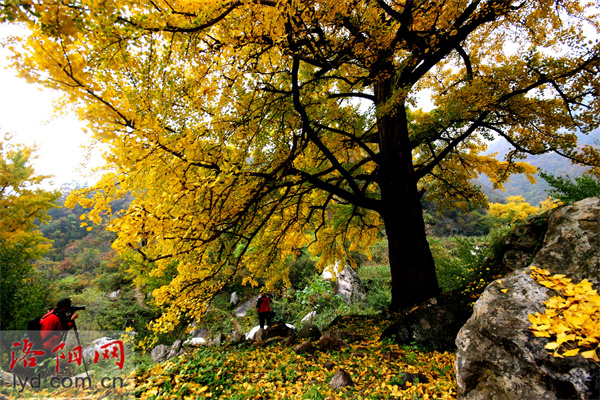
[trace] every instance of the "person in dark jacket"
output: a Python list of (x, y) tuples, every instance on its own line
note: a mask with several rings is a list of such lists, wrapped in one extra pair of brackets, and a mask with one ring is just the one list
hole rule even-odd
[(258, 316), (259, 314), (259, 320), (260, 328), (264, 330), (265, 321), (267, 326), (271, 326), (271, 318), (272, 314), (271, 305), (271, 299), (269, 295), (261, 293), (257, 301), (257, 305), (256, 305)]
[(44, 315), (40, 321), (41, 329), (40, 333), (42, 341), (42, 348), (46, 351), (46, 355), (51, 354), (53, 349), (60, 344), (64, 332), (70, 330), (74, 325), (74, 320), (78, 317), (78, 313), (73, 313), (69, 318), (66, 313), (71, 309), (72, 303), (70, 299), (66, 298), (60, 300), (55, 308)]

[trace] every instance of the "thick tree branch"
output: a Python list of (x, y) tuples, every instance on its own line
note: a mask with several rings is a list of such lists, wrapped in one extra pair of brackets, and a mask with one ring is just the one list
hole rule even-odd
[(298, 112), (301, 117), (302, 123), (302, 128), (309, 138), (325, 156), (334, 167), (344, 178), (355, 195), (360, 194), (360, 189), (348, 171), (342, 166), (333, 153), (324, 145), (311, 125), (310, 119), (300, 100), (300, 90), (298, 80), (299, 65), (300, 61), (298, 57), (294, 57), (292, 69), (292, 85), (294, 109)]

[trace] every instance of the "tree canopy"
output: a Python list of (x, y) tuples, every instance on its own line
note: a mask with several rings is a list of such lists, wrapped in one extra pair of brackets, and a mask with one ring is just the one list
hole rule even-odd
[(0, 303), (0, 329), (5, 330), (25, 329), (27, 320), (46, 305), (44, 303), (49, 294), (44, 291), (43, 283), (36, 279), (36, 272), (31, 262), (48, 251), (49, 243), (37, 228), (39, 224), (48, 220), (47, 212), (52, 208), (60, 193), (43, 189), (38, 186), (47, 176), (36, 175), (30, 163), (34, 150), (25, 146), (12, 144), (6, 139), (0, 142), (0, 286), (1, 290)]
[[(486, 204), (486, 198), (471, 181), (483, 173), (498, 187), (514, 173), (535, 174), (535, 169), (520, 161), (523, 155), (555, 152), (600, 171), (600, 154), (593, 146), (578, 147), (576, 133), (585, 134), (599, 125), (599, 53), (597, 9), (580, 1), (524, 0), (360, 1), (319, 0), (137, 1), (54, 0), (3, 7), (4, 20), (25, 21), (33, 32), (15, 53), (15, 64), (23, 77), (63, 90), (66, 102), (74, 103), (97, 139), (109, 145), (107, 171), (90, 200), (85, 192), (71, 200), (91, 208), (85, 218), (98, 223), (110, 200), (130, 191), (136, 200), (109, 227), (120, 234), (114, 247), (138, 254), (138, 283), (151, 277), (172, 276), (172, 280), (154, 293), (156, 301), (170, 308), (157, 327), (168, 329), (185, 315), (200, 316), (211, 297), (235, 274), (244, 274), (247, 283), (273, 286), (279, 279), (287, 280), (284, 259), (306, 247), (320, 256), (320, 267), (339, 260), (347, 262), (352, 249), (366, 252), (379, 234), (387, 234), (392, 276), (392, 309), (409, 306), (438, 293), (434, 263), (425, 236), (421, 198), (451, 206)], [(482, 153), (489, 139), (502, 137), (514, 147), (503, 160)], [(418, 99), (425, 93), (431, 94), (432, 110), (420, 109)]]
[(8, 140), (0, 141), (0, 242), (9, 247), (19, 246), (26, 253), (25, 258), (34, 259), (48, 250), (49, 244), (38, 229), (38, 225), (49, 221), (48, 211), (57, 205), (53, 203), (58, 199), (60, 193), (43, 189), (39, 185), (50, 176), (36, 175), (33, 167), (30, 163), (34, 150), (26, 146), (11, 144)]

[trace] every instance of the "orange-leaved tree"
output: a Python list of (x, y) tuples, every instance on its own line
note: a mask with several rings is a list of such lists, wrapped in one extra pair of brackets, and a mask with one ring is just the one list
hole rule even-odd
[[(93, 200), (84, 193), (72, 200), (92, 209), (85, 217), (97, 223), (113, 198), (131, 191), (136, 201), (110, 225), (119, 235), (114, 247), (137, 253), (139, 277), (169, 277), (153, 296), (168, 308), (159, 326), (168, 330), (185, 315), (201, 315), (210, 299), (234, 275), (243, 271), (247, 283), (287, 279), (284, 260), (306, 246), (320, 256), (321, 266), (348, 258), (351, 250), (367, 251), (382, 231), (387, 235), (392, 282), (392, 309), (400, 309), (438, 294), (435, 266), (426, 240), (421, 203), (423, 196), (449, 205), (484, 204), (487, 200), (471, 181), (484, 173), (499, 187), (514, 173), (534, 174), (535, 169), (520, 161), (523, 155), (556, 152), (586, 165), (600, 166), (598, 148), (577, 146), (577, 136), (598, 126), (599, 63), (598, 18), (593, 7), (576, 0), (434, 0), (226, 0), (214, 1), (42, 0), (15, 6), (7, 2), (2, 11), (5, 20), (28, 22), (32, 33), (15, 54), (15, 65), (24, 77), (63, 90), (97, 138), (109, 146), (106, 175), (95, 187)], [(501, 136), (514, 147), (503, 160), (484, 154), (487, 140)], [(425, 92), (431, 95), (432, 109), (419, 109), (416, 100)]]

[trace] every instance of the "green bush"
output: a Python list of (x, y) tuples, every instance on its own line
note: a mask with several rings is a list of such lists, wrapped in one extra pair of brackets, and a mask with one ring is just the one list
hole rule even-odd
[(342, 298), (333, 292), (333, 283), (330, 281), (322, 279), (319, 275), (313, 275), (313, 276), (309, 284), (302, 290), (296, 292), (296, 298), (298, 302), (308, 308), (312, 309), (318, 313), (322, 313), (332, 309), (337, 309), (343, 302)]
[(371, 313), (386, 310), (391, 302), (391, 273), (389, 265), (381, 262), (387, 262), (387, 258), (381, 257), (378, 262), (361, 266), (358, 272), (359, 277), (366, 287), (367, 295), (364, 304), (365, 312)]
[(482, 279), (486, 280), (491, 278), (492, 271), (489, 270), (487, 262), (496, 255), (502, 240), (509, 231), (508, 227), (502, 227), (492, 230), (486, 237), (455, 237), (448, 239), (433, 238), (429, 240), (436, 267), (438, 282), (442, 291), (446, 292), (463, 287), (469, 283)]
[(49, 302), (49, 295), (48, 290), (49, 282), (40, 275), (32, 264), (32, 260), (28, 258), (25, 246), (18, 246), (10, 247), (0, 242), (0, 330), (24, 330), (27, 326), (27, 321), (45, 312)]
[(538, 174), (554, 189), (547, 190), (548, 194), (564, 203), (568, 204), (576, 202), (584, 199), (590, 197), (600, 196), (600, 179), (585, 175), (577, 177), (573, 180), (566, 177), (559, 176), (557, 177), (542, 171)]
[(391, 302), (391, 287), (388, 285), (387, 287), (379, 286), (369, 290), (367, 293), (366, 302), (366, 307), (371, 308), (375, 311), (382, 311), (388, 309)]
[(313, 276), (318, 273), (316, 266), (316, 262), (312, 259), (306, 250), (303, 250), (301, 255), (298, 258), (294, 259), (290, 256), (286, 264), (289, 269), (289, 278), (293, 288), (298, 289), (303, 288), (308, 285), (309, 285)]

